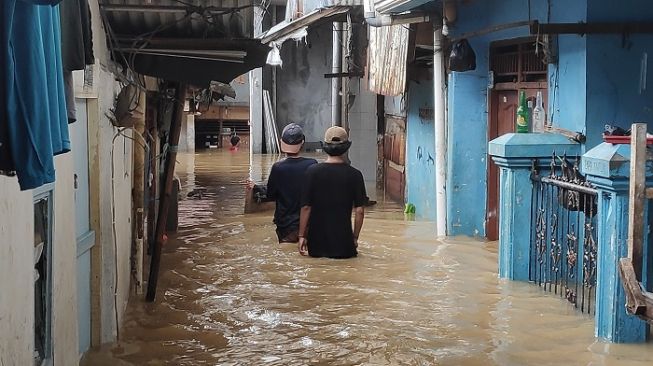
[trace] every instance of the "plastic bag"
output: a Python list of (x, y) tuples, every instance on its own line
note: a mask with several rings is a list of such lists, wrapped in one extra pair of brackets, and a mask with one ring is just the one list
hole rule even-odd
[(267, 64), (273, 66), (277, 66), (282, 67), (283, 62), (281, 58), (280, 51), (280, 49), (281, 45), (275, 42), (271, 43), (272, 48), (268, 54), (266, 61)]
[(449, 68), (451, 71), (462, 72), (476, 69), (476, 56), (468, 41), (466, 39), (462, 39), (453, 45), (449, 61)]

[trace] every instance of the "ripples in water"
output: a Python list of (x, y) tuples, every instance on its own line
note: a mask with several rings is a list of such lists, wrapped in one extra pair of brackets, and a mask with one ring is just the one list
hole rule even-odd
[(282, 246), (277, 243), (269, 214), (243, 215), (243, 182), (250, 174), (264, 176), (275, 159), (254, 155), (252, 169), (247, 154), (212, 152), (180, 157), (183, 166), (177, 171), (184, 184), (182, 191), (205, 190), (201, 197), (186, 197), (180, 204), (180, 227), (164, 249), (158, 299), (153, 305), (133, 298), (127, 313), (121, 342), (87, 355), (85, 365), (517, 365), (652, 365), (653, 345), (612, 345), (596, 342), (593, 336), (593, 319), (580, 314), (564, 301), (528, 284), (500, 281), (497, 277), (497, 249), (495, 243), (485, 243), (462, 238), (435, 240), (433, 223), (404, 220), (400, 205), (383, 202), (369, 213), (361, 237), (359, 257), (351, 260), (310, 259), (299, 256), (294, 245)]

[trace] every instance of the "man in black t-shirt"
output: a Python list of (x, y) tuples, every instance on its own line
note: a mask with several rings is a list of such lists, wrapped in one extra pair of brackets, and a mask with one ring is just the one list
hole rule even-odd
[(248, 188), (252, 189), (264, 201), (276, 201), (276, 206), (274, 216), (274, 222), (277, 227), (276, 232), (280, 243), (298, 243), (298, 237), (301, 187), (305, 172), (310, 166), (317, 163), (316, 159), (304, 158), (299, 155), (304, 143), (305, 138), (302, 128), (298, 124), (292, 123), (284, 128), (281, 138), (281, 149), (288, 157), (274, 164), (269, 175), (267, 185), (257, 185), (248, 180)]
[[(346, 130), (338, 126), (327, 129), (323, 149), (329, 156), (325, 162), (309, 167), (305, 175), (302, 193), (299, 235), (299, 250), (302, 255), (308, 255), (312, 257), (349, 258), (357, 256), (358, 239), (364, 220), (364, 207), (367, 202), (367, 197), (363, 177), (360, 171), (350, 166), (346, 161), (345, 154), (351, 145)], [(355, 212), (355, 221), (353, 229), (351, 220), (352, 208)]]

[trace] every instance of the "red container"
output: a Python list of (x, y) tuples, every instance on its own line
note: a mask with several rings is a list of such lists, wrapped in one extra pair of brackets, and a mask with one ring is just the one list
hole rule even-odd
[[(615, 136), (603, 135), (603, 140), (608, 143), (617, 144), (630, 144), (631, 140), (631, 136)], [(653, 144), (653, 137), (647, 137), (647, 145), (649, 145)]]

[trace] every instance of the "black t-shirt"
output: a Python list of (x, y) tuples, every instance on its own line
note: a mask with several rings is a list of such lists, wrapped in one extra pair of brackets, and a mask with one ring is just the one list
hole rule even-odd
[(312, 165), (318, 162), (314, 159), (299, 157), (297, 158), (287, 158), (275, 163), (270, 172), (267, 185), (267, 200), (276, 201), (276, 207), (274, 217), (274, 222), (278, 228), (283, 230), (291, 228), (296, 230), (299, 226), (299, 219), (301, 191), (305, 172)]
[(320, 163), (312, 166), (307, 170), (302, 195), (302, 206), (310, 206), (311, 210), (307, 238), (309, 255), (313, 257), (348, 258), (356, 256), (357, 251), (354, 245), (353, 232), (351, 216), (353, 207), (361, 207), (366, 203), (367, 197), (363, 177), (360, 171), (347, 164)]

